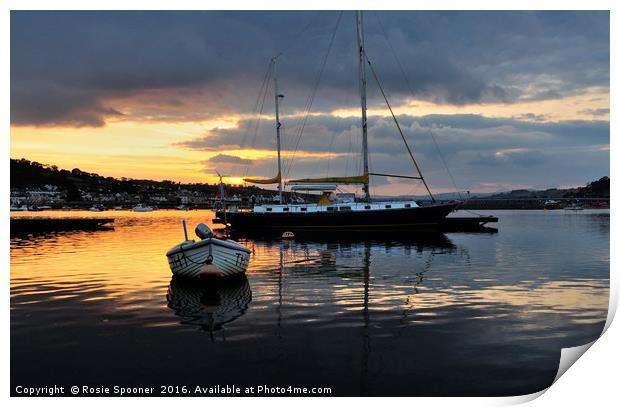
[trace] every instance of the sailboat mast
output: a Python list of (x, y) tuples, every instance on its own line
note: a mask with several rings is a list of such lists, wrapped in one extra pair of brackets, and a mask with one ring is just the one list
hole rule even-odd
[[(365, 63), (366, 58), (365, 55), (364, 43), (363, 24), (363, 16), (362, 11), (356, 11), (356, 17), (357, 35), (359, 59), (359, 83), (361, 104), (362, 120), (362, 150), (364, 175), (369, 174), (368, 153), (367, 126), (367, 114), (366, 91), (367, 84), (366, 80)], [(368, 180), (363, 185), (364, 197), (365, 201), (370, 201), (370, 194)]]
[(280, 203), (283, 203), (283, 186), (282, 182), (281, 161), (281, 138), (280, 131), (281, 125), (279, 117), (279, 99), (285, 96), (278, 94), (278, 86), (276, 65), (278, 56), (273, 58), (273, 74), (274, 84), (275, 106), (276, 131), (277, 151), (278, 174), (279, 180), (278, 191), (279, 189), (279, 197)]

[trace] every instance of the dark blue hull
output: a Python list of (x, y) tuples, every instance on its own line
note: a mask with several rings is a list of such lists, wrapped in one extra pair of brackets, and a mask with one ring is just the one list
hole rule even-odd
[[(455, 209), (458, 203), (448, 203), (412, 208), (338, 212), (298, 213), (256, 213), (248, 211), (226, 212), (226, 221), (230, 226), (232, 231), (291, 232), (311, 232), (320, 231), (343, 232), (390, 231), (400, 231), (418, 228), (429, 228), (438, 227), (449, 213)], [(225, 215), (221, 212), (217, 213), (218, 218), (223, 220)]]

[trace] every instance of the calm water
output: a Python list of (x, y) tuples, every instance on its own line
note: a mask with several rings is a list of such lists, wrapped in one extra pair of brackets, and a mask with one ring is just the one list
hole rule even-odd
[[(218, 286), (206, 286), (172, 279), (165, 256), (166, 250), (183, 239), (180, 220), (185, 217), (191, 226), (213, 219), (210, 211), (158, 211), (151, 213), (111, 212), (104, 213), (70, 212), (40, 213), (35, 216), (99, 216), (116, 218), (114, 231), (71, 232), (11, 239), (11, 387), (18, 385), (212, 385), (329, 386), (335, 395), (515, 395), (537, 391), (548, 386), (556, 375), (561, 349), (595, 340), (602, 330), (607, 313), (609, 278), (609, 212), (499, 211), (498, 234), (451, 233), (427, 239), (419, 237), (395, 241), (244, 241), (253, 251), (246, 278)], [(11, 216), (34, 216), (26, 213)]]

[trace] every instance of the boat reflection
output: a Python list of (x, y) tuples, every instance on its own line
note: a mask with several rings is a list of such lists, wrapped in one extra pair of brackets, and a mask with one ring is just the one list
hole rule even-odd
[(245, 313), (252, 299), (252, 293), (248, 279), (244, 274), (235, 278), (218, 281), (196, 281), (175, 277), (171, 279), (168, 289), (167, 298), (168, 307), (174, 310), (176, 315), (181, 318), (181, 324), (194, 325), (205, 331), (212, 333), (221, 330), (223, 326), (235, 320)]
[[(394, 237), (388, 240), (378, 240), (361, 237), (351, 236), (346, 239), (327, 236), (322, 239), (302, 239), (286, 240), (264, 239), (250, 239), (237, 236), (238, 241), (252, 250), (252, 258), (250, 268), (254, 271), (267, 271), (275, 269), (284, 264), (291, 273), (296, 271), (308, 274), (347, 274), (351, 271), (357, 271), (361, 275), (357, 262), (364, 251), (369, 250), (376, 254), (388, 254), (410, 256), (423, 253), (446, 254), (461, 250), (445, 234), (425, 234), (418, 236), (414, 235)], [(281, 259), (278, 266), (277, 258)]]
[[(330, 243), (349, 244), (353, 245), (358, 244), (372, 243), (373, 245), (380, 244), (404, 244), (421, 247), (442, 247), (446, 248), (453, 247), (452, 243), (446, 235), (440, 231), (432, 230), (412, 230), (407, 232), (374, 232), (370, 233), (366, 232), (350, 233), (310, 233), (298, 234), (290, 241), (302, 243)], [(282, 241), (280, 236), (274, 236), (270, 234), (262, 234), (255, 232), (246, 232), (230, 231), (230, 238), (239, 241), (250, 241), (271, 244)], [(222, 228), (218, 230), (222, 233)]]

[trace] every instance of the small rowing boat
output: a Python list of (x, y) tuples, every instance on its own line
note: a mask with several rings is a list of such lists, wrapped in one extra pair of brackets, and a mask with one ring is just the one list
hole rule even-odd
[(171, 271), (175, 275), (194, 278), (211, 276), (228, 277), (245, 273), (249, 262), (250, 249), (234, 241), (215, 238), (212, 231), (205, 224), (199, 224), (195, 230), (197, 236), (202, 239), (198, 241), (188, 240), (186, 226), (183, 220), (185, 241), (171, 248), (166, 254)]

